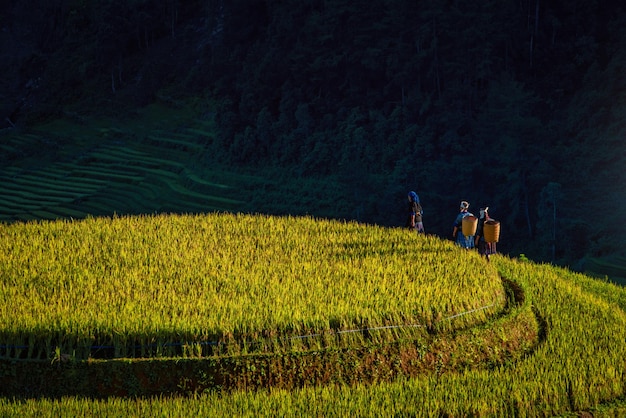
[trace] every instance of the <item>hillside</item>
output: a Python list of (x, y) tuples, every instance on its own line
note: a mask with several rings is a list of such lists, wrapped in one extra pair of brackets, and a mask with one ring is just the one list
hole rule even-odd
[[(269, 213), (301, 213), (394, 226), (403, 224), (406, 191), (417, 189), (424, 202), (427, 230), (446, 238), (460, 200), (469, 200), (473, 209), (487, 204), (504, 226), (502, 251), (583, 270), (587, 259), (621, 260), (626, 226), (616, 220), (624, 217), (624, 114), (625, 16), (623, 4), (608, 10), (596, 1), (514, 2), (420, 2), (375, 0), (357, 8), (345, 0), (268, 2), (260, 0), (167, 2), (141, 1), (66, 2), (38, 0), (30, 3), (6, 2), (0, 6), (0, 67), (5, 75), (0, 82), (0, 144), (4, 193), (0, 202), (4, 219), (41, 218), (88, 213), (175, 211), (181, 212), (220, 208)], [(161, 114), (168, 124), (147, 132), (141, 120), (146, 108), (156, 104), (185, 115), (180, 124)], [(238, 175), (252, 175), (243, 204), (215, 170), (218, 166), (239, 185), (248, 183)], [(32, 203), (37, 183), (51, 191)], [(68, 184), (76, 183), (76, 190), (67, 193)], [(121, 185), (107, 190), (108, 181)]]
[[(367, 221), (372, 213), (380, 214), (382, 225), (399, 226), (404, 224), (405, 216), (404, 193), (382, 175), (370, 179), (378, 185), (379, 195), (358, 196), (349, 179), (341, 175), (303, 175), (285, 167), (260, 167), (254, 168), (231, 165), (215, 157), (213, 146), (218, 132), (215, 122), (190, 105), (175, 107), (156, 103), (136, 111), (134, 117), (123, 119), (101, 117), (79, 120), (60, 119), (33, 128), (6, 132), (0, 147), (8, 163), (0, 168), (0, 221), (6, 222), (63, 219), (83, 219), (90, 216), (163, 213), (205, 213), (209, 212), (258, 213), (281, 215), (310, 215), (331, 219)], [(623, 257), (617, 254), (599, 257), (587, 256), (573, 264), (573, 268), (621, 283), (626, 276), (626, 264)], [(519, 248), (514, 242), (514, 226), (503, 222), (503, 233), (499, 248), (501, 253), (517, 256), (519, 251), (529, 256), (535, 253), (531, 247)], [(426, 226), (428, 234), (436, 234), (427, 193), (420, 193), (426, 210)], [(450, 232), (442, 229), (440, 236), (446, 239)]]
[[(167, 411), (168, 416), (254, 414), (258, 416), (336, 415), (563, 416), (580, 412), (618, 416), (623, 412), (626, 326), (626, 293), (623, 288), (560, 268), (495, 255), (490, 262), (438, 238), (411, 234), (402, 229), (310, 218), (215, 214), (211, 215), (157, 215), (4, 225), (0, 226), (0, 290), (3, 384), (0, 412), (3, 416), (67, 416), (85, 411), (106, 416), (142, 416)], [(111, 345), (112, 358), (93, 357), (93, 346)], [(217, 349), (199, 343), (216, 340), (228, 343)]]

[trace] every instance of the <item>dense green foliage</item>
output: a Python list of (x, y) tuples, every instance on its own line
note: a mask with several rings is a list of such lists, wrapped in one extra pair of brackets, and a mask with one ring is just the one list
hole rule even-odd
[[(208, 165), (217, 159), (232, 166), (281, 167), (292, 177), (331, 177), (351, 191), (335, 197), (349, 199), (350, 218), (387, 225), (402, 224), (405, 191), (417, 188), (426, 208), (426, 230), (447, 237), (459, 200), (468, 199), (475, 208), (486, 204), (503, 224), (503, 251), (579, 266), (585, 257), (621, 253), (626, 229), (623, 206), (624, 187), (624, 67), (626, 62), (624, 5), (606, 6), (597, 1), (468, 1), (460, 2), (376, 0), (358, 3), (343, 0), (239, 1), (40, 1), (0, 5), (1, 46), (0, 114), (7, 129), (27, 128), (49, 117), (81, 119), (98, 112), (123, 117), (134, 114), (134, 108), (156, 101), (180, 105), (193, 96), (198, 117), (215, 122), (216, 133), (203, 160)], [(3, 164), (12, 164), (15, 155), (1, 155)], [(308, 212), (318, 214), (314, 204)]]

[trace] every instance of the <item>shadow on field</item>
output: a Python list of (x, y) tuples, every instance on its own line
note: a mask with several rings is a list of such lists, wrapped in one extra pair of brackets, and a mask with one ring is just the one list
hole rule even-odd
[(192, 358), (124, 359), (74, 361), (66, 356), (53, 360), (0, 360), (0, 376), (3, 380), (0, 395), (5, 397), (28, 398), (78, 396), (93, 398), (158, 396), (194, 394), (206, 392), (238, 390), (256, 390), (269, 387), (289, 390), (307, 386), (335, 384), (356, 384), (386, 382), (401, 377), (418, 377), (422, 375), (453, 373), (468, 369), (491, 368), (512, 363), (529, 354), (545, 336), (546, 328), (541, 318), (525, 301), (523, 289), (514, 281), (503, 278), (508, 303), (502, 314), (485, 325), (453, 333), (435, 332), (416, 339), (396, 341), (389, 343), (296, 352), (283, 352), (203, 358)]

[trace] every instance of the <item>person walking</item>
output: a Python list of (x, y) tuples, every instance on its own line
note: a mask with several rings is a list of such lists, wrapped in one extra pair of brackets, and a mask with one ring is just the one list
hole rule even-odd
[(462, 228), (462, 222), (465, 217), (474, 215), (468, 211), (470, 204), (466, 201), (461, 201), (460, 205), (460, 209), (459, 213), (455, 219), (453, 226), (453, 237), (455, 240), (456, 244), (464, 248), (469, 249), (474, 248), (474, 236), (464, 236)]
[(423, 211), (420, 202), (419, 197), (416, 192), (410, 191), (408, 194), (408, 210), (409, 212), (407, 222), (407, 227), (412, 230), (416, 230), (418, 234), (419, 233), (425, 233), (422, 219)]
[(496, 242), (486, 242), (483, 231), (485, 222), (491, 220), (488, 211), (490, 207), (486, 206), (481, 208), (480, 207), (479, 217), (475, 239), (475, 245), (478, 249), (479, 254), (485, 256), (488, 262), (491, 254), (496, 254)]

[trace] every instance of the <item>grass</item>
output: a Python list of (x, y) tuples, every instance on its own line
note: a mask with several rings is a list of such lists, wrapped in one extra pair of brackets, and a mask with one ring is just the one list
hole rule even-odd
[[(415, 236), (403, 230), (307, 218), (216, 214), (104, 218), (70, 222), (16, 224), (2, 227), (3, 240), (11, 239), (14, 251), (2, 253), (3, 303), (14, 318), (1, 327), (23, 327), (22, 331), (4, 335), (22, 335), (21, 353), (12, 352), (13, 359), (2, 364), (5, 397), (15, 387), (37, 388), (48, 395), (44, 400), (22, 395), (21, 400), (0, 398), (2, 416), (72, 414), (88, 410), (95, 414), (138, 416), (160, 412), (174, 417), (194, 414), (275, 416), (355, 414), (359, 416), (563, 416), (584, 411), (620, 412), (626, 390), (623, 373), (626, 368), (626, 292), (621, 287), (553, 266), (495, 255), (490, 262), (434, 237)], [(91, 333), (72, 339), (79, 331), (96, 325), (102, 331), (115, 326), (106, 344), (137, 338), (134, 329), (147, 331), (148, 341), (174, 343), (191, 330), (204, 328), (208, 335), (221, 335), (240, 347), (230, 352), (209, 352), (189, 339), (174, 359), (168, 350), (137, 349), (134, 354), (151, 358), (78, 359), (81, 341), (92, 344)], [(50, 361), (17, 361), (43, 333), (46, 341), (55, 341), (54, 332), (65, 335), (64, 344), (75, 344), (75, 353), (55, 349)], [(403, 323), (438, 324), (409, 332), (388, 332), (352, 335), (343, 341), (338, 331)], [(486, 315), (456, 317), (499, 297), (500, 290), (509, 302)], [(193, 323), (193, 311), (206, 301), (224, 316), (212, 323), (209, 314), (199, 327)], [(279, 339), (304, 333), (326, 334), (317, 344), (281, 343)], [(28, 315), (27, 304), (37, 303), (42, 316)], [(122, 356), (130, 354), (123, 345), (113, 351)], [(418, 270), (407, 269), (407, 256)], [(97, 309), (83, 303), (100, 301)], [(189, 275), (200, 282), (181, 280)], [(105, 281), (97, 277), (108, 270)], [(61, 311), (69, 306), (80, 309)]]
[(626, 285), (626, 256), (613, 255), (613, 256), (597, 258), (588, 258), (585, 262), (585, 271), (593, 276), (610, 280), (621, 285)]
[[(0, 321), (0, 335), (17, 337), (14, 346), (23, 344), (17, 336), (29, 329), (51, 329), (57, 340), (67, 339), (66, 352), (76, 349), (69, 340), (82, 340), (89, 335), (90, 344), (100, 345), (98, 334), (108, 341), (115, 335), (131, 333), (122, 340), (135, 340), (171, 329), (166, 341), (182, 337), (201, 342), (211, 338), (222, 344), (242, 345), (245, 340), (263, 335), (295, 336), (400, 325), (394, 332), (407, 332), (434, 327), (463, 328), (501, 310), (504, 302), (504, 292), (496, 273), (473, 253), (468, 253), (460, 265), (449, 244), (429, 237), (407, 237), (404, 230), (391, 230), (305, 218), (289, 218), (216, 214), (208, 215), (129, 217), (68, 222), (8, 225), (0, 233), (0, 240), (7, 251), (0, 254), (4, 321)], [(41, 319), (24, 323), (10, 319), (9, 313), (24, 312), (32, 308), (42, 314)], [(424, 264), (406, 267), (412, 245), (420, 246)], [(471, 311), (449, 323), (443, 319)], [(153, 312), (154, 303), (162, 306), (163, 311)], [(30, 288), (42, 292), (35, 300)], [(297, 309), (282, 310), (283, 304)], [(133, 312), (140, 317), (127, 316)]]
[[(333, 197), (347, 195), (340, 181), (301, 179), (277, 170), (243, 173), (216, 164), (209, 170), (198, 152), (213, 135), (210, 122), (189, 118), (184, 109), (172, 116), (181, 130), (171, 137), (165, 133), (173, 119), (163, 118), (164, 109), (154, 105), (141, 114), (141, 121), (91, 121), (82, 126), (58, 120), (45, 128), (2, 137), (9, 159), (1, 166), (0, 234), (31, 227), (29, 235), (8, 239), (2, 250), (14, 256), (39, 251), (39, 266), (22, 260), (10, 271), (8, 257), (0, 264), (4, 283), (10, 278), (30, 289), (16, 306), (5, 292), (4, 324), (22, 323), (35, 316), (26, 309), (32, 301), (48, 302), (44, 323), (2, 334), (13, 341), (0, 366), (0, 416), (72, 416), (83, 415), (130, 416), (250, 415), (261, 416), (571, 416), (589, 413), (601, 416), (623, 416), (626, 391), (624, 377), (626, 292), (608, 281), (623, 277), (624, 258), (590, 259), (586, 268), (600, 280), (563, 269), (500, 256), (486, 266), (483, 260), (470, 261), (468, 269), (436, 268), (439, 258), (457, 266), (466, 254), (447, 244), (417, 240), (424, 252), (393, 244), (396, 231), (385, 229), (379, 237), (372, 226), (342, 225), (339, 241), (320, 241), (312, 234), (328, 222), (318, 218), (314, 224), (284, 224), (269, 217), (250, 218), (213, 236), (207, 224), (201, 229), (170, 222), (186, 234), (176, 235), (170, 225), (163, 237), (153, 235), (156, 219), (213, 219), (203, 212), (252, 212), (305, 215), (308, 207), (327, 208), (328, 217), (352, 213), (348, 203)], [(317, 276), (329, 271), (359, 278), (364, 263), (377, 282), (399, 274), (404, 285), (392, 292), (359, 281), (364, 297), (357, 303), (346, 293), (346, 309), (322, 313), (331, 299), (323, 286), (301, 286), (300, 301), (325, 295), (323, 300), (307, 304), (303, 317), (295, 318), (301, 303), (280, 294), (268, 296), (264, 287), (245, 283), (228, 290), (228, 298), (261, 309), (265, 323), (246, 316), (220, 325), (183, 327), (172, 318), (183, 318), (195, 308), (179, 309), (171, 298), (153, 300), (174, 326), (158, 326), (158, 315), (133, 316), (136, 310), (146, 313), (129, 289), (171, 288), (183, 278), (209, 272), (214, 260), (237, 260), (243, 268), (246, 259), (223, 256), (240, 252), (268, 266), (253, 272), (267, 281)], [(388, 325), (415, 314), (399, 298), (434, 297), (446, 286), (436, 280), (472, 276), (482, 278), (488, 270), (502, 278), (499, 289), (508, 295), (496, 311), (444, 326), (447, 318), (472, 309), (477, 295), (465, 292), (483, 284), (458, 282), (455, 304), (438, 302), (415, 317), (428, 326), (406, 333), (385, 330), (340, 334), (369, 325)], [(62, 229), (117, 221), (134, 233), (106, 258), (94, 243), (83, 248)], [(79, 222), (73, 221), (56, 230), (58, 250), (53, 258), (36, 240), (45, 226), (40, 219), (82, 219), (89, 215), (106, 217)], [(71, 314), (52, 311), (56, 300), (66, 300), (69, 307), (94, 314), (106, 306), (97, 333), (75, 331), (92, 327)], [(412, 261), (431, 269), (417, 288), (407, 280), (407, 272), (388, 262), (410, 256)], [(166, 262), (149, 269), (135, 256), (161, 250), (173, 269), (163, 277)], [(59, 259), (83, 250), (100, 258), (86, 268)], [(217, 350), (196, 331), (205, 327), (205, 333), (233, 342), (230, 350)], [(301, 229), (308, 242), (289, 241), (265, 248), (266, 243)], [(186, 268), (178, 251), (184, 249), (207, 263)], [(286, 318), (272, 317), (268, 299), (293, 310)], [(130, 218), (118, 215), (138, 212), (204, 213)], [(285, 340), (301, 330), (322, 335), (317, 341)], [(256, 240), (257, 247), (241, 247), (233, 230)], [(194, 248), (193, 236), (203, 236), (220, 247)], [(235, 283), (247, 274), (231, 273), (214, 282)], [(94, 293), (84, 292), (76, 278), (92, 279)], [(375, 297), (392, 294), (400, 311)], [(56, 299), (68, 285), (76, 294), (73, 299)], [(101, 284), (124, 278), (129, 282), (111, 289)], [(97, 307), (80, 305), (80, 297), (100, 302)], [(265, 237), (252, 227), (261, 225), (274, 232)], [(126, 296), (125, 303), (111, 302), (110, 295)], [(224, 295), (208, 293), (217, 307)], [(165, 138), (171, 147), (163, 149), (157, 138)], [(148, 243), (150, 250), (130, 251)], [(145, 282), (160, 275), (165, 282)], [(184, 305), (199, 305), (192, 296)], [(115, 322), (121, 314), (131, 322)], [(367, 316), (356, 308), (368, 306)], [(148, 332), (139, 331), (146, 320)], [(193, 287), (183, 287), (191, 296)]]

